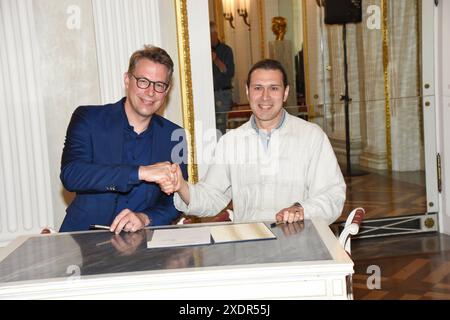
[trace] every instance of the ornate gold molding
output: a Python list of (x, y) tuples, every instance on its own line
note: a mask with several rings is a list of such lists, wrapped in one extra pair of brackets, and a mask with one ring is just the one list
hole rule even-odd
[(302, 0), (302, 12), (303, 34), (303, 55), (305, 83), (305, 95), (308, 114), (309, 119), (313, 119), (315, 115), (314, 104), (311, 97), (310, 73), (310, 72), (308, 42), (308, 34), (307, 30), (308, 26), (307, 5), (306, 0)]
[(392, 152), (391, 129), (391, 111), (390, 90), (389, 59), (389, 37), (388, 4), (388, 0), (381, 0), (383, 20), (382, 21), (383, 62), (384, 74), (384, 81), (385, 103), (385, 109), (386, 131), (386, 142), (387, 164), (388, 170), (391, 171), (392, 169)]
[(189, 34), (187, 10), (187, 5), (186, 0), (174, 0), (175, 2), (177, 27), (177, 36), (178, 52), (180, 76), (180, 82), (182, 103), (183, 121), (183, 125), (187, 132), (188, 156), (188, 164), (189, 182), (194, 183), (198, 181), (198, 174), (196, 158), (195, 140), (194, 111), (192, 87), (191, 66), (190, 57)]
[(258, 0), (258, 15), (259, 19), (260, 39), (260, 45), (261, 55), (261, 59), (263, 59), (266, 57), (265, 54), (265, 45), (266, 41), (265, 36), (265, 15), (264, 11), (265, 11), (264, 5), (264, 1), (262, 0)]
[(223, 20), (224, 22), (223, 13), (223, 8), (222, 1), (212, 1), (214, 8), (214, 17), (216, 24), (219, 39), (226, 42), (224, 30), (224, 25)]

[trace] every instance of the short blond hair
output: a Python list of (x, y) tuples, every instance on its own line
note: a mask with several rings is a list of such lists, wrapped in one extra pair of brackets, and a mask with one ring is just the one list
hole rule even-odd
[(167, 52), (163, 49), (155, 46), (149, 45), (144, 45), (143, 49), (135, 51), (131, 56), (129, 61), (128, 74), (132, 74), (134, 71), (138, 62), (142, 59), (147, 59), (153, 62), (161, 64), (167, 67), (168, 71), (169, 79), (171, 79), (173, 72), (174, 64), (171, 58)]

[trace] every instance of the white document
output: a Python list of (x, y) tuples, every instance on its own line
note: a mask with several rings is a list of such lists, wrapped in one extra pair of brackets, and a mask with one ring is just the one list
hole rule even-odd
[(158, 229), (154, 230), (153, 235), (151, 240), (147, 242), (147, 248), (159, 248), (170, 247), (183, 246), (202, 245), (211, 243), (211, 236), (210, 231), (208, 227), (189, 227), (187, 228), (180, 228), (162, 229)]
[(272, 239), (276, 239), (276, 237), (264, 223), (260, 222), (261, 223), (247, 223), (224, 225), (213, 226), (209, 227), (210, 231), (215, 243), (235, 242), (242, 241), (259, 240)]

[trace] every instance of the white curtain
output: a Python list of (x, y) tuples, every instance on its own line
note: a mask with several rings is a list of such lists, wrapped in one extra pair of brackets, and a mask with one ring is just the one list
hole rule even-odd
[[(382, 20), (382, 0), (362, 0), (362, 23), (347, 23), (347, 47), (349, 94), (352, 100), (350, 104), (350, 135), (352, 162), (376, 169), (387, 169), (385, 80), (383, 58), (383, 36), (381, 28), (374, 28), (368, 24), (378, 12)], [(419, 61), (420, 43), (420, 8), (418, 1), (404, 0), (386, 1), (388, 8), (388, 57), (389, 61), (387, 76), (389, 82), (391, 135), (392, 167), (394, 171), (424, 170), (422, 119), (420, 103), (420, 65)], [(316, 0), (307, 0), (307, 29), (309, 85), (308, 102), (316, 117), (313, 121), (319, 123), (329, 135), (339, 159), (345, 160), (345, 128), (344, 105), (340, 99), (344, 91), (344, 66), (342, 25), (327, 25), (323, 23), (324, 9), (317, 6)]]

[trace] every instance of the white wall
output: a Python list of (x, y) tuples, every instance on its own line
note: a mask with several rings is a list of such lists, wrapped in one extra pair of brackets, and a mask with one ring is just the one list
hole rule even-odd
[(142, 48), (144, 44), (153, 44), (160, 47), (161, 40), (158, 1), (134, 0), (135, 1), (118, 0), (92, 0), (96, 47), (97, 51), (101, 99), (102, 104), (116, 101), (124, 96), (123, 74), (127, 69), (130, 55), (137, 49)]
[(214, 102), (213, 83), (209, 26), (209, 21), (208, 0), (187, 0), (189, 30), (190, 52), (193, 97), (195, 121), (195, 138), (197, 150), (198, 176), (200, 180), (206, 172), (216, 144), (216, 131)]
[[(254, 32), (250, 33), (248, 26), (244, 22), (243, 18), (238, 15), (237, 10), (237, 4), (235, 4), (235, 9), (232, 13), (234, 18), (233, 22), (234, 30), (230, 25), (229, 21), (223, 20), (225, 40), (224, 38), (223, 41), (232, 48), (235, 66), (235, 74), (233, 80), (233, 102), (240, 104), (245, 104), (247, 101), (245, 90), (245, 84), (248, 71), (252, 64), (252, 60), (254, 55), (254, 46), (258, 44), (258, 40), (253, 36)], [(256, 7), (252, 7), (252, 11), (251, 16), (256, 16), (257, 11)], [(253, 25), (253, 30), (258, 27), (254, 25), (255, 21), (250, 21)], [(253, 1), (251, 5), (255, 6), (256, 2)]]
[[(65, 215), (65, 209), (73, 196), (65, 191), (59, 179), (60, 161), (66, 129), (73, 111), (79, 105), (116, 101), (123, 96), (123, 73), (127, 70), (129, 54), (147, 42), (164, 47), (172, 57), (176, 65), (178, 61), (174, 2), (165, 0), (150, 1), (146, 0), (125, 1), (121, 0), (0, 0), (0, 63), (1, 67), (0, 88), (0, 110), (2, 114), (0, 128), (0, 246), (19, 235), (39, 232), (44, 225), (58, 229)], [(164, 111), (165, 116), (178, 124), (182, 124), (178, 70), (176, 66), (173, 86), (167, 106)], [(141, 28), (148, 32), (137, 32)]]
[(177, 40), (177, 32), (174, 2), (175, 1), (159, 0), (159, 16), (162, 17), (160, 21), (163, 25), (162, 34), (160, 40), (161, 47), (165, 49), (172, 58), (174, 62), (174, 72), (173, 74), (171, 91), (167, 101), (163, 116), (167, 118), (181, 126), (183, 126), (183, 115), (181, 109), (181, 98), (179, 70)]
[(73, 199), (73, 195), (63, 188), (59, 178), (61, 154), (64, 142), (66, 129), (74, 109), (79, 105), (100, 103), (99, 81), (95, 41), (94, 22), (92, 18), (92, 5), (91, 0), (65, 0), (56, 2), (51, 0), (33, 1), (38, 50), (41, 54), (40, 67), (42, 77), (41, 90), (44, 100), (51, 187), (50, 192), (52, 200), (54, 221), (52, 227), (59, 228), (64, 217), (67, 204)]

